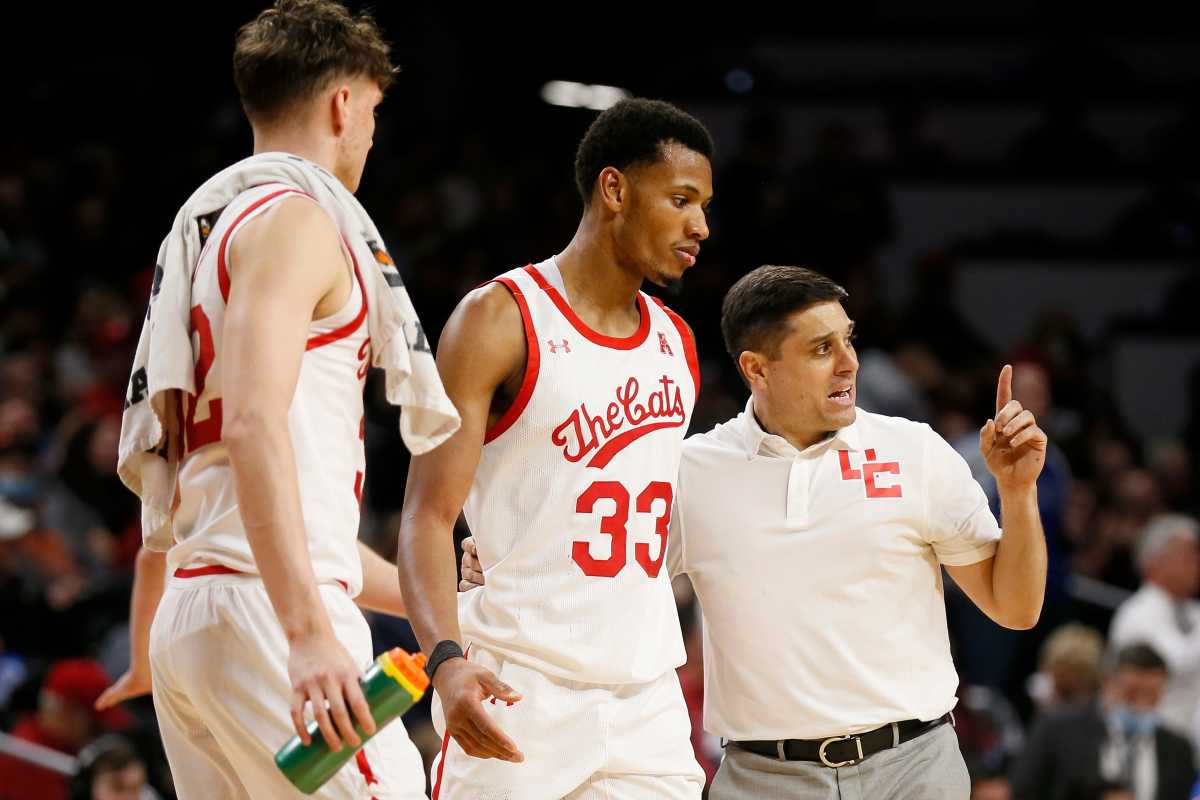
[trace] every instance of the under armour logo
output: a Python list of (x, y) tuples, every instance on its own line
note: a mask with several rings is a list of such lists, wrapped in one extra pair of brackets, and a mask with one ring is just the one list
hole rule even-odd
[(673, 352), (664, 332), (659, 331), (658, 335), (661, 353), (673, 356)]
[(571, 352), (568, 340), (564, 338), (560, 343), (556, 343), (554, 340), (548, 339), (547, 344), (551, 353), (557, 353), (560, 347), (566, 354)]

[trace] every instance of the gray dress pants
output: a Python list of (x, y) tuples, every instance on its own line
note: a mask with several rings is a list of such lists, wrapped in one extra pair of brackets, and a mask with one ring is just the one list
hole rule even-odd
[(944, 724), (895, 748), (876, 753), (857, 765), (835, 769), (808, 761), (783, 761), (743, 750), (733, 745), (727, 746), (723, 761), (710, 789), (709, 800), (969, 800), (970, 781), (953, 726)]

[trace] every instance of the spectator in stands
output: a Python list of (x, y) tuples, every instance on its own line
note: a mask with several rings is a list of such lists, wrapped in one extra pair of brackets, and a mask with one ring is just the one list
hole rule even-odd
[(1073, 800), (1138, 800), (1134, 790), (1119, 782), (1099, 780), (1091, 786), (1083, 788), (1072, 796)]
[(1199, 512), (1197, 489), (1194, 480), (1193, 456), (1181, 441), (1166, 439), (1155, 443), (1150, 449), (1149, 458), (1149, 465), (1161, 488), (1166, 504), (1171, 510), (1187, 513)]
[(102, 737), (87, 746), (79, 754), (79, 770), (70, 782), (68, 800), (145, 800), (157, 796), (147, 785), (147, 766), (144, 760), (132, 745), (122, 737), (111, 734)]
[(1066, 707), (1087, 705), (1092, 702), (1100, 684), (1104, 643), (1100, 634), (1094, 629), (1080, 624), (1072, 623), (1060, 627), (1049, 635), (1041, 648), (1038, 671), (1031, 676), (1028, 684), (1029, 692), (1041, 713), (1057, 711)]
[[(92, 706), (110, 681), (98, 663), (84, 659), (69, 659), (57, 662), (52, 666), (42, 684), (36, 712), (19, 720), (11, 732), (12, 736), (69, 755), (75, 755), (88, 743), (107, 730), (123, 728), (129, 723), (129, 716), (120, 708), (97, 713)], [(61, 800), (66, 797), (68, 783), (66, 777), (51, 770), (31, 765), (12, 756), (0, 755), (0, 797), (13, 800)]]
[(67, 440), (63, 461), (56, 480), (47, 493), (45, 508), (45, 523), (65, 533), (77, 561), (86, 565), (91, 574), (99, 576), (114, 571), (130, 572), (135, 555), (141, 543), (140, 506), (135, 495), (125, 489), (116, 473), (120, 418), (115, 414), (83, 422)]
[(972, 781), (970, 800), (1013, 800), (1012, 788), (1008, 777), (1003, 770), (995, 768), (987, 768), (977, 767), (968, 762), (968, 766)]
[(912, 299), (900, 316), (900, 328), (907, 337), (922, 344), (933, 354), (944, 369), (959, 372), (981, 370), (988, 384), (992, 383), (991, 368), (994, 354), (993, 347), (978, 333), (977, 323), (955, 303), (955, 293), (959, 267), (958, 259), (950, 251), (934, 250), (921, 257), (915, 264)]
[(1105, 680), (1100, 702), (1080, 708), (1066, 708), (1043, 717), (1034, 727), (1023, 753), (1014, 766), (1012, 781), (1015, 800), (1068, 800), (1114, 796), (1114, 789), (1097, 790), (1103, 780), (1131, 787), (1136, 800), (1187, 800), (1196, 774), (1189, 741), (1158, 724), (1155, 712), (1169, 677), (1166, 662), (1148, 645), (1132, 645), (1117, 651), (1114, 665)]
[(1200, 704), (1200, 603), (1194, 598), (1200, 587), (1200, 525), (1195, 518), (1177, 514), (1164, 514), (1153, 517), (1145, 527), (1137, 544), (1137, 563), (1144, 580), (1143, 586), (1117, 610), (1110, 631), (1110, 641), (1114, 647), (1122, 647), (1135, 642), (1147, 642), (1165, 659), (1171, 676), (1164, 691), (1160, 710), (1165, 724), (1186, 736), (1191, 736), (1193, 719)]
[(1124, 467), (1111, 472), (1107, 480), (1101, 480), (1100, 495), (1106, 499), (1099, 509), (1091, 532), (1080, 545), (1075, 555), (1075, 566), (1080, 572), (1115, 586), (1135, 590), (1141, 583), (1134, 552), (1142, 532), (1153, 517), (1166, 511), (1158, 483), (1153, 474), (1142, 467)]

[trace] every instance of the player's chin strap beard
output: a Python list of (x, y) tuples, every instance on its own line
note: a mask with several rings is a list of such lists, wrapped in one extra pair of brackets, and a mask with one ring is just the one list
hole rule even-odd
[(678, 278), (669, 278), (663, 277), (661, 285), (671, 296), (678, 296), (682, 293), (683, 287), (683, 282), (682, 277)]

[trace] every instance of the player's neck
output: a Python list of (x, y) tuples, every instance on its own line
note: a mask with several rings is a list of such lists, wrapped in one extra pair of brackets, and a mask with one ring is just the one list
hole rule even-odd
[(643, 282), (641, 273), (622, 266), (617, 259), (611, 239), (585, 215), (571, 242), (555, 259), (572, 304), (587, 305), (602, 313), (627, 311), (636, 308), (636, 299)]
[(295, 126), (281, 127), (267, 129), (253, 128), (254, 144), (253, 151), (255, 155), (271, 152), (283, 152), (298, 156), (318, 165), (345, 182), (337, 172), (336, 142), (314, 135), (308, 130)]

